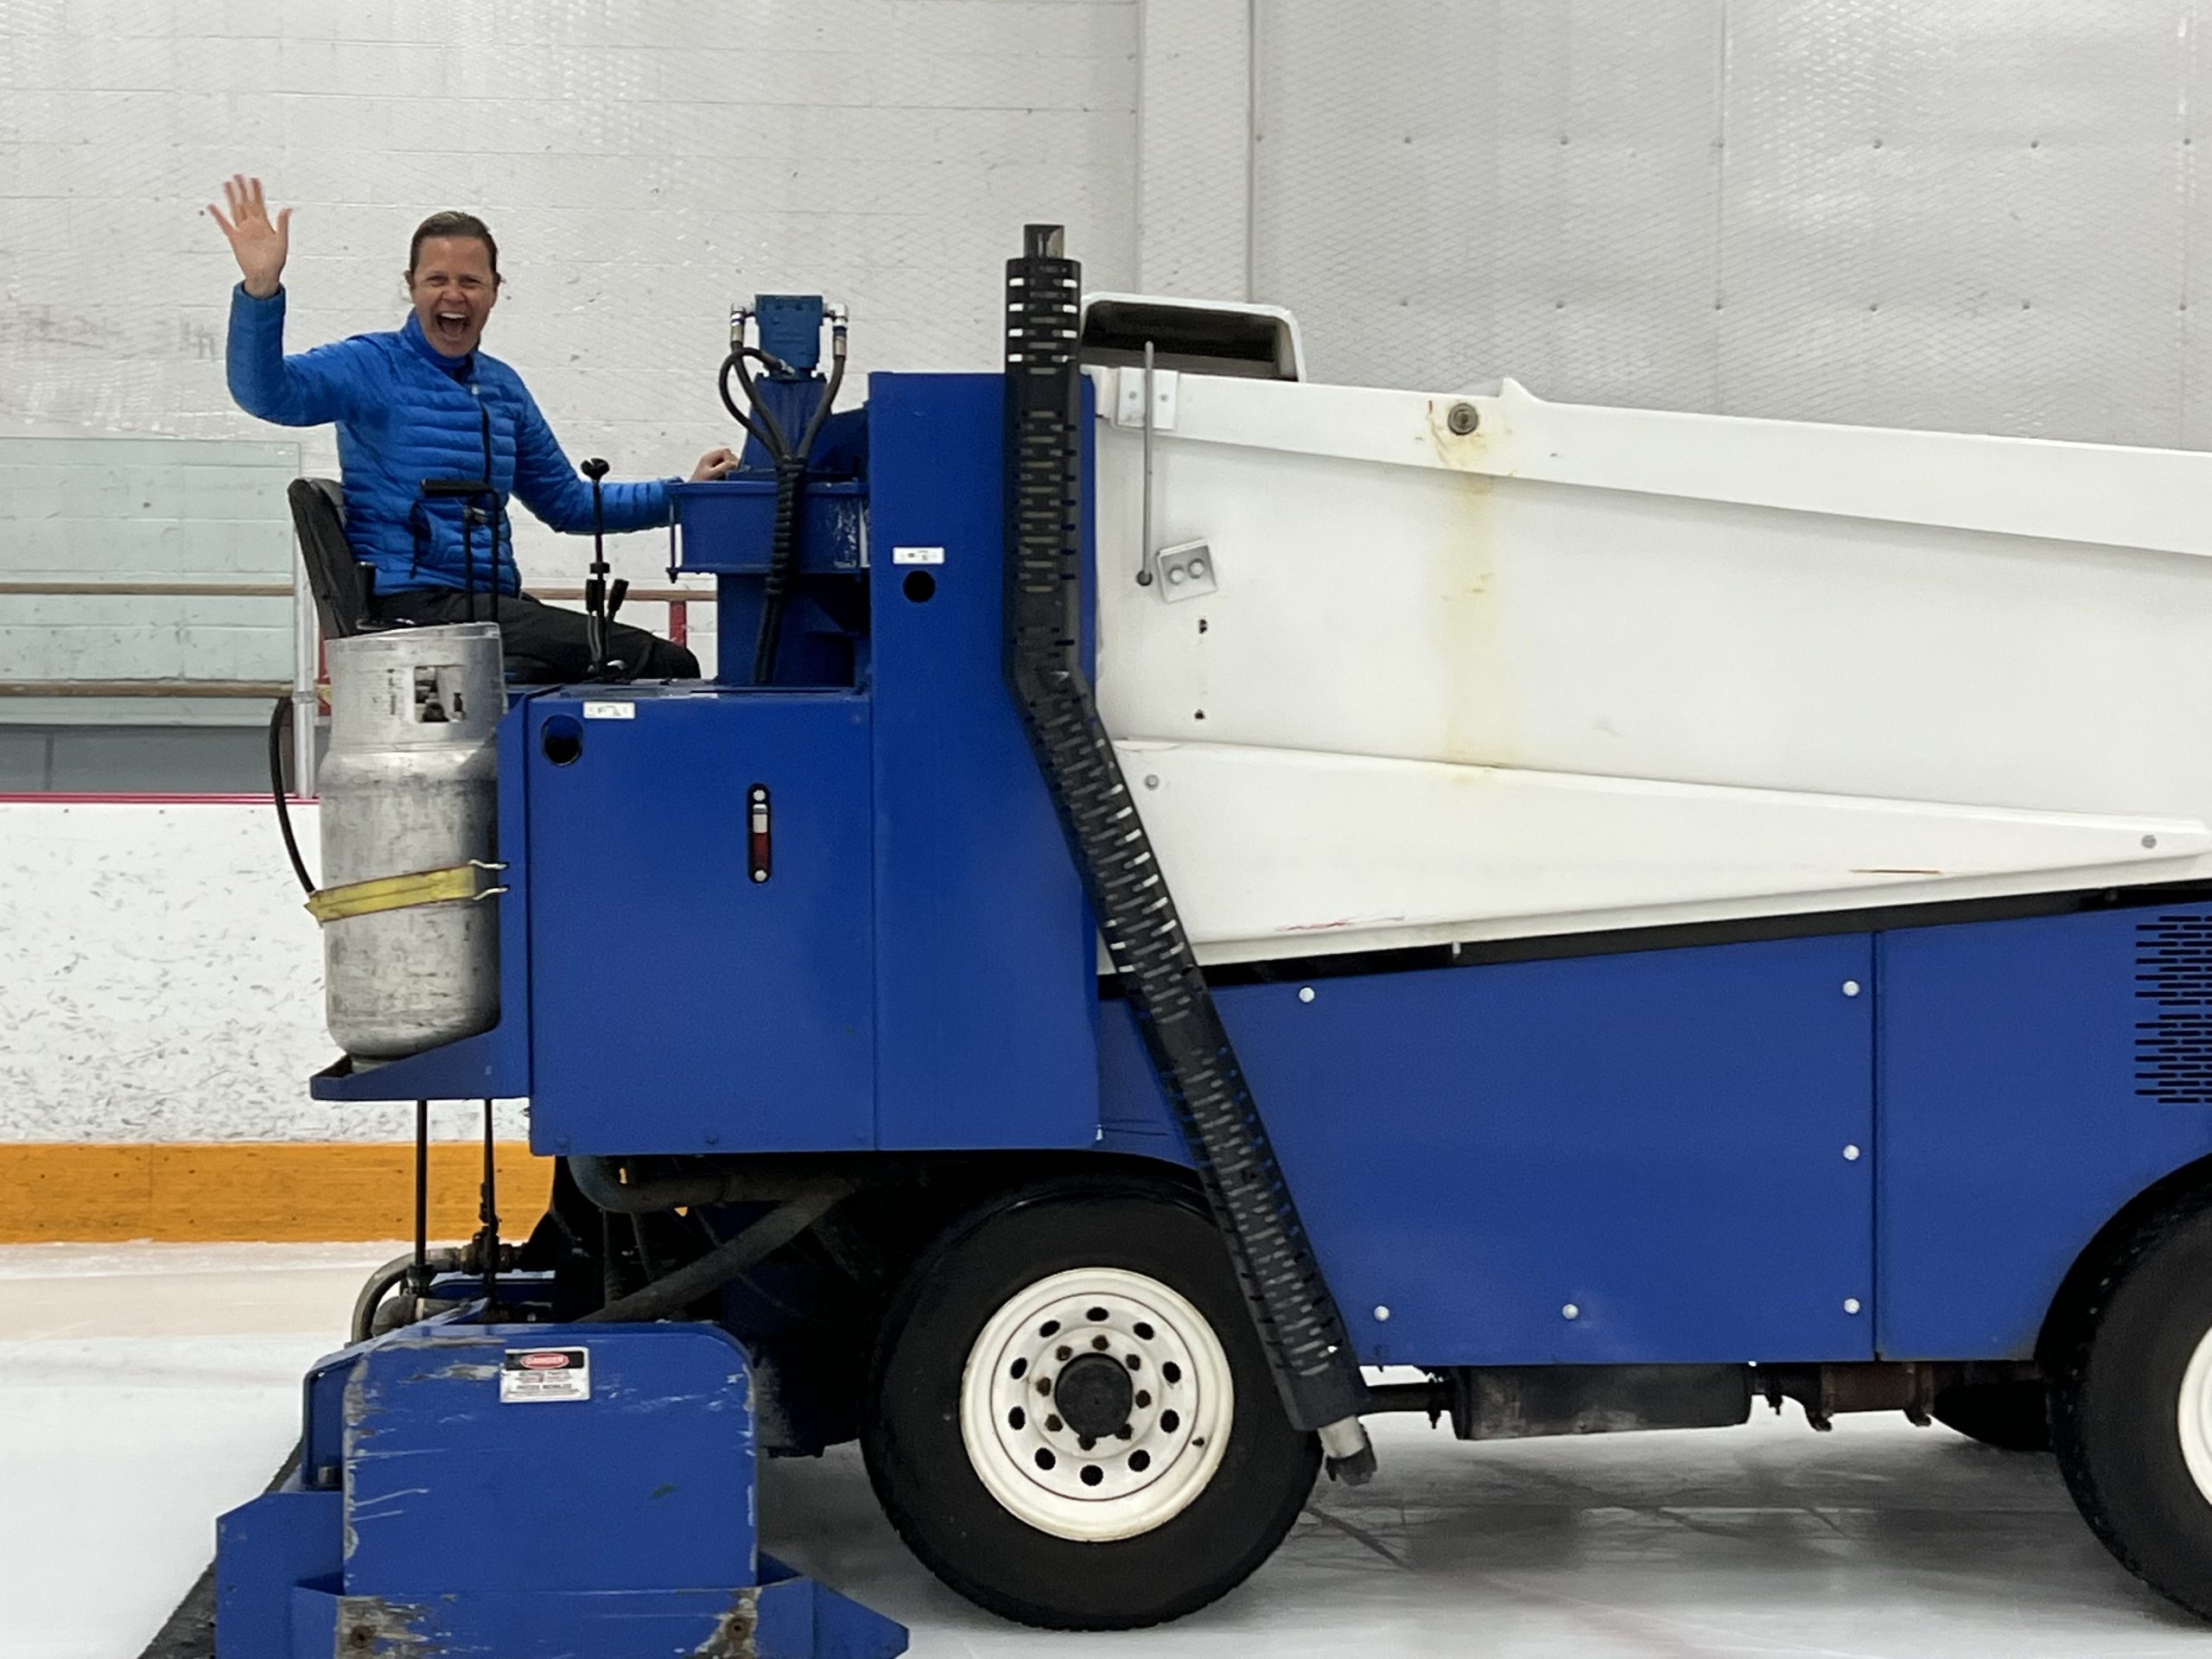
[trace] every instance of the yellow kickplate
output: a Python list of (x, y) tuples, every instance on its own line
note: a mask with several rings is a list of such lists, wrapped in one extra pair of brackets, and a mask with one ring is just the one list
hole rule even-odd
[[(409, 1143), (242, 1143), (0, 1144), (0, 1244), (34, 1242), (404, 1240), (412, 1236), (414, 1149)], [(435, 1141), (429, 1151), (429, 1232), (434, 1240), (462, 1240), (476, 1228), (483, 1151), (476, 1141)], [(505, 1235), (525, 1236), (547, 1204), (553, 1162), (531, 1157), (525, 1144), (501, 1142), (497, 1145), (498, 1198)]]
[(474, 900), (505, 889), (485, 886), (485, 874), (499, 867), (474, 862), (461, 866), (370, 880), (320, 890), (309, 897), (305, 907), (319, 923), (438, 903)]

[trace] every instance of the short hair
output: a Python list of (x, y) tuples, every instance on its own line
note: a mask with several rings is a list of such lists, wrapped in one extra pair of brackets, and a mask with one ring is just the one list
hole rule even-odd
[(477, 215), (456, 210), (446, 210), (431, 214), (416, 228), (411, 240), (407, 270), (410, 277), (417, 264), (423, 243), (429, 238), (471, 238), (481, 241), (486, 246), (495, 282), (499, 280), (497, 245), (487, 226)]

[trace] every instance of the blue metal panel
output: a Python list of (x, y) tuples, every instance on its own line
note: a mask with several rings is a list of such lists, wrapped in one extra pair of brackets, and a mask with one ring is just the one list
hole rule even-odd
[[(1003, 389), (1001, 377), (879, 375), (870, 384), (878, 1071), (877, 1140), (884, 1148), (1090, 1146), (1097, 1132), (1094, 931), (1060, 827), (1001, 677)], [(942, 550), (942, 563), (898, 563), (899, 548)]]
[[(1872, 1161), (1847, 1161), (1842, 1148), (1871, 1138), (1872, 997), (1842, 990), (1869, 980), (1870, 939), (1857, 935), (1319, 980), (1307, 1002), (1296, 982), (1227, 988), (1217, 995), (1309, 1231), (1365, 1362), (1427, 1364), (1851, 1360), (1872, 1356)], [(1136, 1151), (1166, 1149), (1164, 1112), (1123, 1007), (1113, 1003), (1103, 1046), (1109, 1145)]]
[(753, 302), (760, 351), (803, 374), (814, 370), (820, 360), (820, 338), (825, 317), (825, 301), (818, 295), (758, 295)]
[(334, 1586), (342, 1567), (342, 1519), (338, 1492), (303, 1492), (295, 1486), (264, 1495), (222, 1516), (218, 1521), (215, 1573), (217, 1659), (281, 1659), (292, 1652), (289, 1586), (313, 1581)]
[[(777, 486), (772, 476), (734, 475), (712, 482), (671, 484), (668, 487), (679, 533), (677, 568), (686, 572), (765, 573), (769, 563)], [(858, 572), (865, 563), (864, 487), (858, 480), (813, 480), (803, 485), (798, 500), (798, 569), (804, 573)]]
[[(834, 1150), (868, 1146), (874, 1128), (868, 702), (854, 694), (625, 687), (590, 694), (634, 709), (634, 718), (584, 720), (577, 696), (544, 696), (531, 704), (530, 786), (535, 1057), (531, 1145), (539, 1153), (650, 1154), (726, 1150)], [(773, 843), (772, 876), (760, 884), (748, 880), (746, 803), (753, 785), (770, 791)], [(582, 734), (582, 754), (565, 766), (548, 759), (542, 739), (550, 721)]]
[(1987, 1358), (2030, 1356), (2051, 1299), (2070, 1264), (2107, 1220), (2153, 1180), (2212, 1152), (2212, 1107), (2139, 1094), (2137, 1040), (2153, 1010), (2138, 993), (2139, 930), (2174, 916), (2189, 931), (2212, 926), (2212, 906), (2195, 906), (1975, 924), (1890, 932), (1880, 941), (1879, 1344), (1885, 1357)]
[[(703, 1589), (753, 1583), (755, 1538), (749, 1495), (755, 1469), (749, 1382), (741, 1348), (717, 1326), (650, 1325), (448, 1325), (395, 1334), (363, 1352), (346, 1394), (346, 1592), (404, 1601), (462, 1588), (480, 1593)], [(588, 1399), (502, 1402), (500, 1375), (505, 1351), (571, 1348), (589, 1351)]]
[[(638, 1654), (756, 1653), (763, 1659), (889, 1659), (906, 1646), (901, 1627), (756, 1554), (751, 1389), (742, 1347), (710, 1325), (478, 1326), (459, 1315), (397, 1332), (321, 1363), (309, 1384), (315, 1411), (342, 1398), (344, 1491), (302, 1491), (296, 1483), (223, 1516), (216, 1573), (219, 1659), (327, 1659), (332, 1653), (478, 1655), (505, 1659), (634, 1659)], [(563, 1399), (503, 1399), (500, 1378), (509, 1351), (586, 1350), (590, 1387)]]
[(358, 1344), (318, 1360), (304, 1378), (299, 1471), (302, 1484), (312, 1487), (330, 1484), (329, 1475), (342, 1465), (344, 1445), (343, 1391), (360, 1349)]
[(524, 734), (527, 696), (512, 702), (497, 731), (499, 856), (507, 868), (500, 878), (508, 891), (499, 898), (500, 1021), (489, 1032), (363, 1071), (354, 1071), (346, 1061), (311, 1080), (312, 1097), (334, 1101), (395, 1101), (524, 1097), (530, 1094), (529, 853), (525, 806)]

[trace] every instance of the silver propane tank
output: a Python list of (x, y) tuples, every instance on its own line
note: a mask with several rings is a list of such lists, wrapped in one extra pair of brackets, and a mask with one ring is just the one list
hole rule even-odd
[(372, 1063), (400, 1058), (491, 1028), (499, 1016), (497, 907), (487, 897), (496, 885), (496, 728), (505, 710), (503, 658), (498, 626), (480, 623), (369, 632), (327, 642), (332, 717), (328, 748), (319, 773), (322, 887), (308, 906), (324, 926), (327, 1027), (347, 1055)]

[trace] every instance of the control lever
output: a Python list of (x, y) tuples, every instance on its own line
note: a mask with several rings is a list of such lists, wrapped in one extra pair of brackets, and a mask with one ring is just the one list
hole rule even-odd
[(609, 568), (604, 557), (604, 537), (602, 481), (609, 470), (608, 461), (596, 456), (582, 462), (581, 471), (591, 481), (594, 519), (594, 556), (584, 592), (590, 663), (587, 677), (602, 682), (620, 677), (624, 664), (607, 657), (613, 620), (627, 593), (626, 579), (608, 580)]

